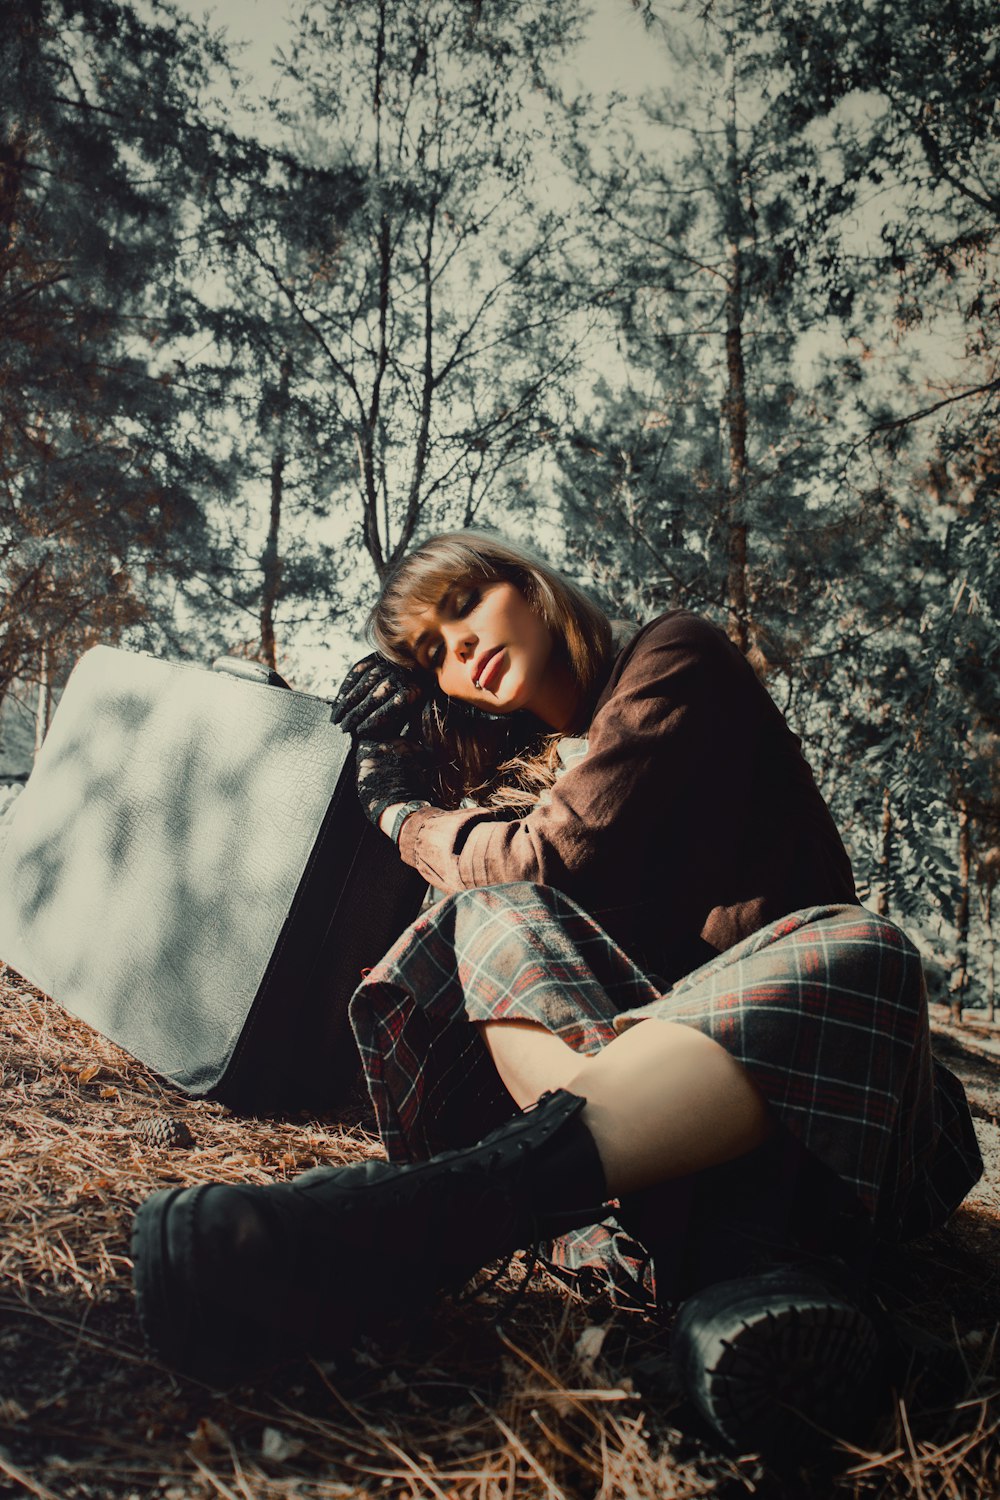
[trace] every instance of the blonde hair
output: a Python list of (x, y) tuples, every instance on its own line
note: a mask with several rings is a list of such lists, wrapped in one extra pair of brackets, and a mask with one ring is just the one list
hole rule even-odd
[[(612, 651), (612, 632), (607, 616), (580, 588), (529, 549), (485, 532), (466, 530), (432, 536), (410, 551), (392, 570), (368, 619), (367, 636), (385, 656), (401, 665), (415, 665), (407, 638), (415, 615), (438, 604), (455, 584), (509, 582), (515, 585), (553, 633), (554, 649), (562, 654), (580, 690), (582, 704), (590, 703)], [(546, 734), (525, 714), (493, 715), (434, 693), (425, 711), (422, 731), (438, 762), (443, 800), (456, 803), (463, 796), (511, 806), (533, 802), (554, 777), (556, 736)]]

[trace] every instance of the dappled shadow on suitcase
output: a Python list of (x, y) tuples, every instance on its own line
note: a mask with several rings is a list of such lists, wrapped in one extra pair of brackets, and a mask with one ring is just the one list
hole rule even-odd
[(330, 723), (326, 704), (242, 684), (222, 684), (210, 673), (192, 672), (144, 696), (127, 685), (91, 692), (74, 721), (55, 724), (36, 778), (30, 783), (6, 854), (9, 881), (3, 955), (79, 1015), (195, 1093), (211, 1086), (234, 1048), (302, 878), (346, 755), (346, 737)]

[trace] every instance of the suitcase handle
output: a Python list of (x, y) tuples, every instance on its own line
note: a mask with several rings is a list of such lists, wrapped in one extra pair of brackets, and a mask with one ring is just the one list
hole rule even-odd
[(213, 661), (211, 670), (256, 683), (290, 689), (290, 684), (275, 670), (257, 662), (225, 655)]

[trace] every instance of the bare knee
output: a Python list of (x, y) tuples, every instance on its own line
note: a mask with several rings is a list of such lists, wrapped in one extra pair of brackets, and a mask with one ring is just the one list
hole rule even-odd
[(585, 1118), (597, 1144), (611, 1192), (619, 1194), (690, 1174), (741, 1156), (766, 1140), (774, 1131), (774, 1119), (762, 1094), (742, 1064), (711, 1038), (693, 1027), (649, 1018), (621, 1034), (590, 1060), (590, 1068), (568, 1079), (567, 1086), (587, 1099)]

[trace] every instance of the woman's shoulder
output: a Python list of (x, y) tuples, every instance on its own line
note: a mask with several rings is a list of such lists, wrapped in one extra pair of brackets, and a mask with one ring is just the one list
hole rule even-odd
[(623, 665), (625, 659), (648, 653), (657, 653), (667, 646), (686, 646), (701, 653), (721, 654), (727, 657), (736, 649), (721, 628), (709, 620), (686, 609), (676, 608), (664, 612), (641, 626), (632, 626), (631, 636), (625, 639), (619, 648), (618, 662)]
[[(614, 698), (618, 703), (623, 692), (643, 699), (667, 684), (700, 682), (705, 688), (721, 676), (748, 669), (740, 654), (717, 625), (684, 609), (671, 609), (640, 626), (633, 623), (611, 664), (596, 700), (595, 712)], [(619, 645), (617, 633), (613, 631), (614, 644)]]
[(718, 624), (684, 609), (671, 609), (633, 630), (632, 636), (614, 658), (596, 706), (630, 693), (643, 700), (660, 692), (689, 694), (716, 693), (722, 689), (742, 702), (748, 695), (759, 695), (761, 687), (750, 664)]

